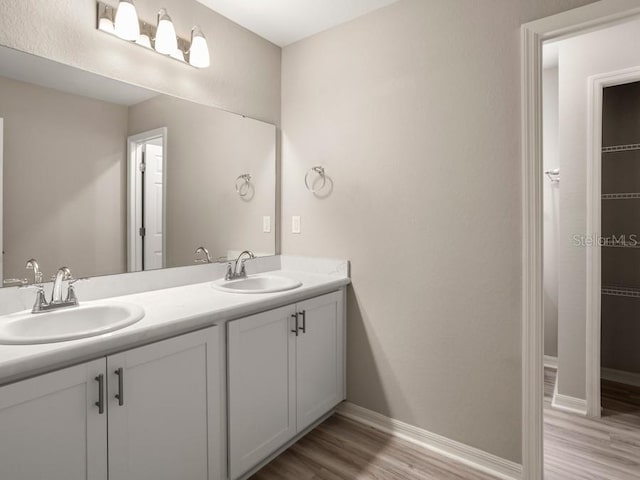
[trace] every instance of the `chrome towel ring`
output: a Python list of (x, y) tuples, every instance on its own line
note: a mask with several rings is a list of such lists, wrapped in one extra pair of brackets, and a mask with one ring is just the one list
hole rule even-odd
[[(310, 169), (307, 172), (304, 179), (306, 188), (311, 192), (314, 193), (318, 192), (324, 188), (327, 181), (326, 177), (325, 170), (322, 166), (315, 166)], [(312, 173), (318, 174), (321, 179), (321, 183), (319, 186), (315, 186), (315, 181), (310, 184), (309, 180)]]
[(242, 197), (246, 197), (249, 192), (250, 192), (251, 188), (251, 182), (252, 178), (251, 174), (243, 174), (238, 176), (235, 182), (235, 189), (238, 194)]

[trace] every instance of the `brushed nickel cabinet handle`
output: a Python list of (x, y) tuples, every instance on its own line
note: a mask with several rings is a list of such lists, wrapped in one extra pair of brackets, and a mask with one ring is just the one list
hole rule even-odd
[(296, 334), (296, 337), (299, 336), (299, 326), (298, 322), (299, 318), (299, 314), (297, 313), (291, 315), (292, 318), (295, 318), (295, 329), (291, 330), (291, 332)]
[(115, 398), (119, 400), (118, 401), (119, 406), (123, 406), (124, 402), (124, 377), (123, 368), (118, 368), (115, 372), (115, 373), (118, 377), (118, 394), (115, 395)]
[(300, 314), (302, 317), (302, 328), (301, 326), (302, 333), (306, 333), (306, 310), (303, 310)]
[(100, 374), (94, 378), (98, 383), (98, 401), (94, 403), (98, 408), (100, 414), (104, 413), (104, 374)]

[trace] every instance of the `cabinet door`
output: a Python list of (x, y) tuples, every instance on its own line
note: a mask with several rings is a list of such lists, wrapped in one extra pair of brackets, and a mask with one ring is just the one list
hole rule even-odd
[(230, 477), (236, 479), (253, 467), (292, 438), (296, 434), (295, 401), (295, 339), (293, 315), (295, 311), (294, 306), (289, 306), (228, 323), (228, 364)]
[(221, 464), (219, 444), (221, 429), (218, 326), (206, 329), (107, 357), (107, 369), (109, 381), (109, 480), (211, 480), (219, 478)]
[(96, 378), (105, 375), (105, 360), (101, 359), (9, 385), (0, 388), (0, 478), (10, 480), (107, 480), (107, 421), (106, 409), (101, 415), (96, 404), (99, 400), (99, 384)]
[(344, 399), (344, 322), (342, 292), (338, 292), (308, 300), (298, 304), (297, 309), (300, 319), (301, 332), (297, 340), (297, 431), (302, 431), (337, 405)]

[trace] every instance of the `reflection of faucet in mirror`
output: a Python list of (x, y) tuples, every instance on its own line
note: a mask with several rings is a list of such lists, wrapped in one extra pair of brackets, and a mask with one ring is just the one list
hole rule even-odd
[[(79, 303), (74, 289), (73, 284), (80, 279), (73, 279), (70, 269), (66, 267), (61, 267), (57, 272), (54, 278), (51, 300), (47, 303), (45, 296), (44, 287), (41, 285), (36, 285), (37, 290), (35, 302), (31, 313), (40, 313), (57, 309), (78, 306)], [(67, 294), (65, 299), (62, 298), (62, 285), (64, 281), (69, 281)]]
[[(197, 264), (200, 263), (212, 263), (212, 258), (207, 248), (200, 246), (195, 251), (195, 262), (193, 262)], [(199, 258), (201, 254), (203, 258)]]
[[(235, 261), (235, 265), (233, 267), (231, 263), (227, 263), (227, 271), (225, 276), (225, 280), (232, 280), (242, 278), (246, 278), (247, 274), (246, 275), (245, 261), (248, 259), (254, 259), (255, 255), (251, 251), (245, 250), (239, 255)], [(239, 262), (241, 267), (238, 273), (238, 266)], [(249, 258), (243, 259), (245, 255)]]
[(39, 264), (35, 258), (31, 258), (31, 259), (27, 261), (25, 268), (28, 270), (33, 270), (33, 278), (34, 276), (33, 284), (38, 284), (42, 283), (43, 275), (39, 268)]

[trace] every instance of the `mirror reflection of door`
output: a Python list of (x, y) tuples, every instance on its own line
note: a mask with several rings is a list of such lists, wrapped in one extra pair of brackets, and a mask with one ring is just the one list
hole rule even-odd
[(158, 138), (150, 141), (144, 145), (144, 157), (145, 167), (142, 173), (143, 193), (143, 257), (143, 270), (159, 269), (164, 267), (163, 260), (163, 188), (164, 180), (162, 139)]
[(129, 271), (137, 271), (158, 269), (166, 267), (166, 246), (165, 230), (166, 209), (165, 205), (166, 169), (166, 127), (142, 133), (128, 137), (129, 165), (129, 174), (128, 233)]

